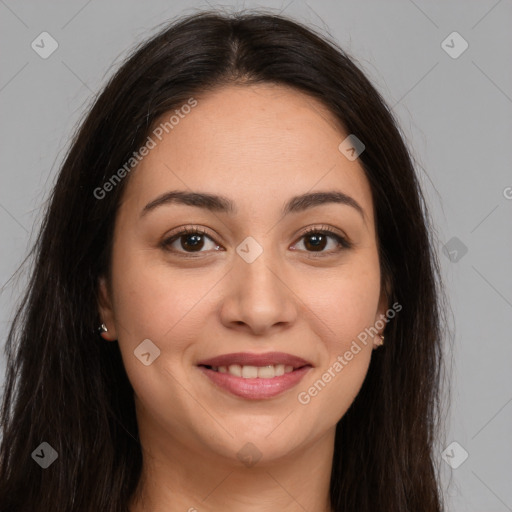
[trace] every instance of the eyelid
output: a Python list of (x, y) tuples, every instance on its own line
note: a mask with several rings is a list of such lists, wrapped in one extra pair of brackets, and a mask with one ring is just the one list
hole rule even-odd
[(169, 240), (169, 239), (187, 234), (191, 234), (198, 233), (208, 236), (211, 238), (213, 237), (209, 233), (204, 227), (195, 225), (186, 225), (188, 226), (183, 226), (171, 231), (170, 233), (166, 235), (164, 242)]

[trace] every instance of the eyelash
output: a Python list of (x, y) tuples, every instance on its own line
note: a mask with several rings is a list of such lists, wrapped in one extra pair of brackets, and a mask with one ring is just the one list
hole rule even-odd
[[(206, 236), (216, 243), (205, 229), (193, 226), (191, 227), (187, 227), (161, 242), (161, 247), (166, 251), (179, 254), (183, 257), (196, 258), (204, 251), (191, 252), (177, 251), (169, 248), (170, 245), (180, 238), (186, 235), (195, 234)], [(309, 228), (301, 234), (299, 240), (313, 234), (317, 234), (326, 235), (336, 240), (341, 247), (339, 251), (352, 248), (354, 245), (345, 238), (331, 230), (326, 226), (321, 226), (320, 228), (316, 227)], [(323, 251), (316, 253), (313, 251), (306, 251), (314, 257), (322, 257), (332, 255), (333, 251)]]

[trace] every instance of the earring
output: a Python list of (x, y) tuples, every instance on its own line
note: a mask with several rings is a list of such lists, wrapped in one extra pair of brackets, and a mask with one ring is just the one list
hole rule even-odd
[(384, 336), (381, 334), (379, 335), (380, 339), (379, 341), (375, 342), (375, 344), (373, 348), (374, 350), (378, 348), (384, 344)]
[(105, 324), (103, 322), (97, 329), (98, 334), (106, 341), (117, 341), (115, 340), (111, 340), (105, 337), (104, 334), (108, 332), (108, 330)]

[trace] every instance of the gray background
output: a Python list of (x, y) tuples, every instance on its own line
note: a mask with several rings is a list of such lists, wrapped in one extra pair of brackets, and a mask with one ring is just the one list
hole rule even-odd
[[(454, 344), (453, 392), (447, 444), (457, 441), (443, 456), (453, 464), (461, 462), (465, 450), (470, 456), (455, 470), (437, 454), (443, 470), (449, 510), (460, 512), (512, 512), (512, 377), (509, 366), (512, 359), (512, 226), (512, 59), (512, 2), (508, 0), (433, 2), (419, 1), (313, 1), (200, 3), (196, 2), (75, 1), (51, 2), (0, 0), (0, 39), (2, 43), (0, 89), (2, 164), (0, 174), (0, 232), (2, 239), (0, 271), (0, 344), (4, 345), (13, 309), (27, 278), (24, 272), (18, 280), (11, 279), (36, 237), (43, 206), (56, 176), (74, 126), (128, 49), (154, 32), (156, 26), (170, 18), (197, 8), (222, 5), (229, 8), (271, 7), (332, 35), (357, 61), (398, 115), (405, 138), (411, 145), (437, 230), (442, 268), (451, 303)], [(60, 46), (48, 59), (42, 59), (30, 46), (43, 30), (50, 33)], [(455, 30), (470, 44), (465, 52), (453, 59), (441, 44)], [(461, 40), (447, 40), (452, 52), (461, 49)], [(2, 354), (0, 372), (2, 380), (5, 362)]]

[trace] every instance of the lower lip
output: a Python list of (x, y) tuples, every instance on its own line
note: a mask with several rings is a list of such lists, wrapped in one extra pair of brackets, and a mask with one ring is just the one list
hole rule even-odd
[(298, 384), (306, 374), (312, 367), (306, 366), (280, 376), (268, 379), (256, 378), (246, 378), (238, 377), (228, 373), (221, 373), (199, 365), (199, 369), (215, 384), (237, 396), (248, 399), (256, 400), (274, 397)]

